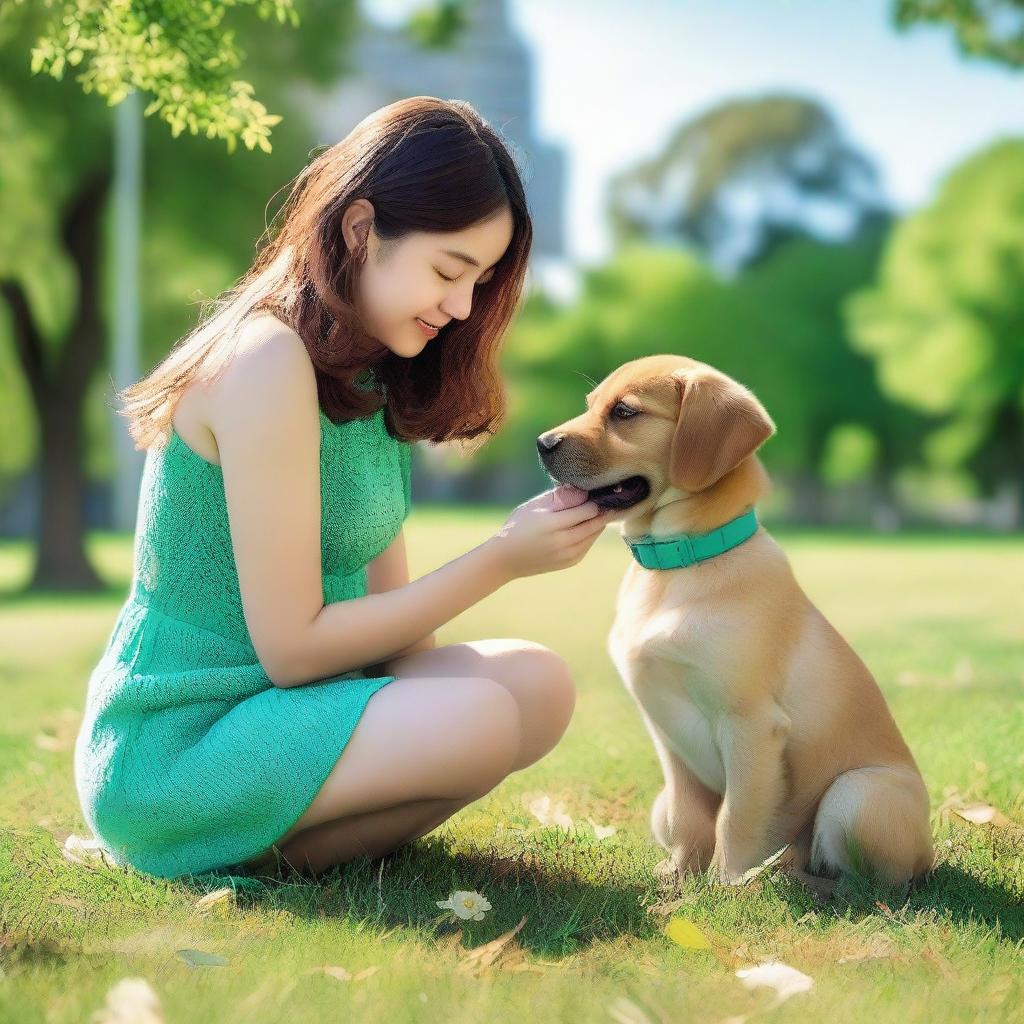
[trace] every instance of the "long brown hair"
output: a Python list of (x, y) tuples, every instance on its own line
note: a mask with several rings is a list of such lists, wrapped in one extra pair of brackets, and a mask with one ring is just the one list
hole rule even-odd
[[(506, 413), (506, 397), (498, 366), (499, 346), (522, 298), (533, 227), (518, 170), (502, 139), (468, 102), (417, 96), (384, 106), (360, 122), (344, 139), (315, 157), (294, 180), (289, 196), (265, 233), (267, 240), (247, 274), (204, 309), (199, 322), (144, 379), (118, 392), (136, 448), (147, 448), (160, 435), (169, 436), (171, 415), (182, 392), (197, 375), (210, 380), (227, 366), (242, 325), (259, 314), (271, 312), (301, 337), (316, 371), (320, 407), (335, 422), (365, 417), (384, 406), (387, 429), (400, 440), (463, 441), (494, 432)], [(478, 285), (471, 315), (464, 321), (452, 320), (434, 342), (413, 358), (399, 357), (368, 336), (356, 312), (353, 298), (366, 242), (350, 253), (341, 232), (342, 213), (357, 198), (365, 198), (375, 207), (374, 228), (386, 246), (412, 231), (455, 232), (485, 220), (507, 207), (514, 221), (513, 238), (489, 281)], [(368, 388), (354, 382), (370, 369), (380, 387)]]

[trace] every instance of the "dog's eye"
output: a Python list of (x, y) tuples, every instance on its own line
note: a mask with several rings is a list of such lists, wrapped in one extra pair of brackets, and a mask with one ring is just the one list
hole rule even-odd
[(612, 417), (618, 419), (627, 419), (639, 414), (640, 410), (631, 407), (619, 401), (612, 409), (611, 412)]

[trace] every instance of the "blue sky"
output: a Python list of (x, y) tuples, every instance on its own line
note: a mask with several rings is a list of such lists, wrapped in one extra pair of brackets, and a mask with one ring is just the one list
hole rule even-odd
[[(610, 175), (658, 152), (678, 124), (727, 97), (776, 90), (798, 91), (821, 99), (838, 118), (848, 137), (877, 161), (887, 196), (900, 209), (927, 203), (947, 169), (1001, 135), (1024, 136), (1024, 74), (959, 56), (948, 28), (923, 26), (898, 34), (889, 24), (889, 0), (509, 0), (510, 17), (535, 54), (537, 129), (542, 138), (565, 147), (568, 163), (566, 226), (570, 257), (582, 263), (598, 262), (609, 253), (609, 241), (604, 213), (604, 190)], [(421, 4), (422, 0), (363, 0), (362, 9), (378, 20), (390, 23)]]

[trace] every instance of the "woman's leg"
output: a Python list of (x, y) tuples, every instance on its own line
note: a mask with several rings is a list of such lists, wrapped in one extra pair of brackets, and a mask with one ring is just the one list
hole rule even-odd
[[(460, 807), (489, 791), (510, 771), (521, 744), (517, 704), (504, 688), (487, 678), (398, 678), (372, 695), (349, 741), (313, 801), (293, 827), (273, 844), (283, 851), (291, 838), (317, 826), (372, 813), (386, 813), (408, 804), (423, 801), (443, 801)], [(262, 866), (274, 858), (270, 850), (246, 862), (251, 866)], [(404, 821), (393, 830), (399, 837), (407, 831)]]
[(575, 706), (576, 691), (572, 675), (564, 659), (542, 645), (520, 639), (488, 639), (444, 646), (431, 650), (419, 652), (390, 662), (390, 671), (403, 678), (420, 678), (434, 676), (484, 677), (498, 683), (512, 695), (518, 707), (521, 733), (520, 749), (511, 770), (517, 771), (540, 759), (556, 745), (567, 728)]
[[(429, 832), (461, 808), (481, 797), (510, 772), (535, 762), (556, 744), (568, 724), (575, 702), (575, 687), (565, 662), (547, 648), (522, 640), (484, 640), (421, 652), (392, 662), (390, 669), (400, 678), (374, 695), (341, 758), (316, 799), (296, 825), (275, 844), (289, 863), (317, 872), (361, 855), (379, 856)], [(379, 788), (363, 792), (363, 810), (334, 813), (341, 807), (354, 805), (345, 795), (382, 770), (390, 801), (402, 789), (407, 799), (369, 808), (364, 805), (382, 795)], [(462, 785), (463, 795), (452, 797), (424, 796), (421, 792), (438, 767), (438, 744), (417, 742), (426, 735), (448, 744), (444, 784), (450, 793)], [(494, 777), (493, 762), (507, 736), (494, 737), (512, 717), (516, 720), (516, 744), (511, 762)], [(274, 860), (270, 852), (249, 863), (262, 865)], [(387, 758), (389, 748), (403, 751), (397, 761)], [(508, 715), (510, 695), (515, 715)]]
[[(430, 832), (472, 800), (419, 800), (384, 810), (346, 817), (303, 830), (279, 846), (281, 858), (297, 870), (316, 875), (334, 866), (362, 856), (380, 857)], [(263, 858), (262, 864), (274, 864), (275, 858), (272, 851)]]

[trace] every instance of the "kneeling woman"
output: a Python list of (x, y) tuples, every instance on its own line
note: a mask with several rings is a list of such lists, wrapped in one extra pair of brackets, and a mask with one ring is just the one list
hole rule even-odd
[(606, 515), (572, 487), (546, 492), (516, 508), (493, 537), (433, 572), (409, 583), (402, 526), (409, 510), (411, 443), (468, 440), (492, 430), (505, 411), (496, 354), (521, 297), (533, 233), (520, 177), (501, 139), (469, 104), (417, 97), (383, 107), (309, 164), (294, 181), (279, 227), (243, 278), (146, 378), (120, 393), (137, 447), (147, 449), (136, 529), (134, 580), (90, 684), (75, 756), (76, 785), (87, 822), (114, 860), (164, 878), (265, 862), (277, 856), (312, 875), (361, 855), (379, 856), (420, 836), (554, 747), (569, 722), (575, 699), (573, 679), (560, 656), (532, 642), (498, 639), (435, 647), (434, 630), (512, 579), (575, 565), (605, 526)]

